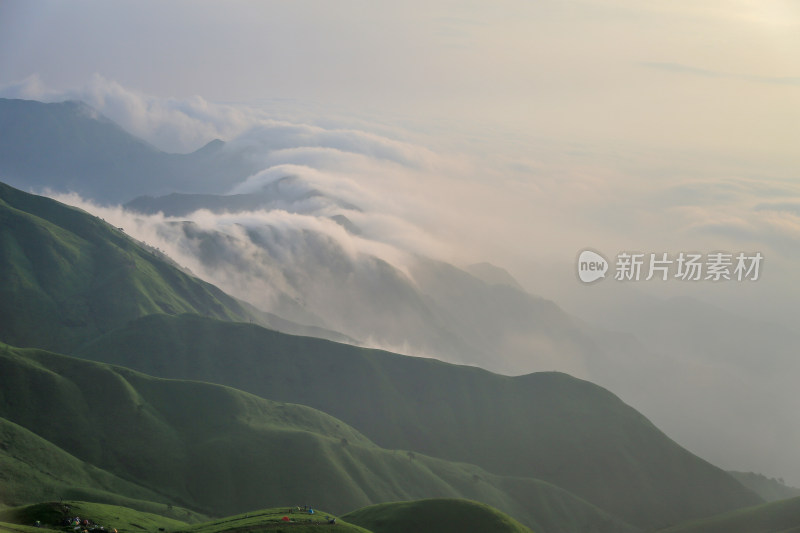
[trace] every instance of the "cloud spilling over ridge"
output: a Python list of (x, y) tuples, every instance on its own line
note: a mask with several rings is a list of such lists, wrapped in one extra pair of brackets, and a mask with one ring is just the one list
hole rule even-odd
[[(519, 293), (506, 294), (449, 265), (435, 261), (419, 252), (424, 233), (389, 216), (344, 208), (322, 201), (309, 203), (301, 195), (285, 209), (220, 212), (200, 209), (180, 217), (135, 213), (118, 206), (100, 206), (73, 195), (51, 195), (58, 200), (87, 210), (164, 252), (194, 274), (221, 287), (225, 291), (260, 308), (291, 320), (340, 332), (370, 347), (398, 350), (411, 355), (431, 356), (463, 364), (474, 364), (513, 374), (537, 370), (556, 369), (589, 379), (583, 359), (588, 339), (573, 327), (567, 317), (551, 303)], [(301, 191), (318, 190), (299, 180), (283, 178), (279, 181)], [(506, 308), (520, 312), (518, 317), (506, 317), (491, 310)], [(392, 243), (393, 233), (403, 234), (415, 251), (402, 242)], [(361, 235), (361, 227), (371, 226), (377, 238)], [(482, 321), (491, 333), (484, 335), (473, 324)], [(579, 338), (568, 338), (573, 329)], [(528, 322), (536, 316), (542, 323)]]
[[(351, 234), (340, 224), (327, 216), (328, 210), (322, 209), (323, 216), (278, 210), (214, 214), (207, 210), (198, 210), (185, 217), (167, 217), (162, 214), (144, 215), (128, 211), (121, 206), (100, 206), (75, 194), (51, 194), (54, 199), (83, 209), (126, 231), (131, 236), (161, 250), (199, 277), (218, 284), (225, 290), (266, 310), (272, 310), (280, 293), (296, 299), (299, 295), (294, 286), (286, 280), (286, 272), (301, 272), (312, 255), (319, 254), (318, 262), (325, 264), (325, 253), (333, 251), (345, 260), (355, 264), (377, 258), (405, 271), (411, 254), (392, 245)], [(308, 242), (309, 235), (313, 235), (313, 243)]]
[[(35, 77), (0, 89), (0, 95), (48, 100), (82, 99), (133, 133), (166, 150), (191, 151), (214, 138), (224, 138), (228, 149), (244, 151), (264, 169), (233, 188), (231, 193), (248, 193), (286, 175), (296, 175), (329, 195), (359, 207), (361, 211), (347, 215), (361, 228), (363, 236), (410, 251), (461, 263), (490, 260), (508, 267), (529, 286), (538, 286), (535, 264), (570, 265), (577, 250), (590, 246), (611, 254), (626, 248), (657, 252), (690, 249), (765, 249), (773, 259), (795, 261), (793, 244), (800, 238), (800, 222), (795, 211), (763, 207), (800, 200), (800, 187), (780, 162), (652, 152), (625, 153), (616, 148), (553, 145), (517, 137), (468, 134), (467, 140), (427, 144), (430, 139), (405, 131), (393, 138), (388, 128), (360, 122), (360, 129), (353, 129), (352, 121), (320, 120), (325, 125), (274, 119), (261, 107), (212, 104), (199, 97), (184, 99), (154, 97), (133, 91), (98, 75), (83, 87), (64, 91), (51, 90)], [(788, 264), (777, 271), (790, 271)]]
[(374, 159), (392, 161), (411, 167), (436, 166), (437, 155), (430, 150), (365, 131), (343, 126), (331, 128), (276, 119), (267, 111), (256, 106), (240, 106), (212, 103), (197, 95), (187, 99), (153, 97), (130, 89), (96, 74), (85, 86), (76, 89), (60, 90), (50, 89), (35, 75), (18, 82), (0, 87), (0, 97), (29, 99), (47, 102), (78, 100), (88, 104), (133, 134), (168, 152), (182, 153), (194, 150), (217, 138), (233, 142), (233, 147), (252, 150), (262, 154), (280, 150), (293, 150), (316, 147), (358, 154)]
[[(407, 287), (415, 284), (411, 268), (417, 255), (462, 265), (486, 260), (508, 268), (529, 289), (579, 310), (587, 301), (603, 299), (593, 309), (622, 304), (612, 281), (604, 281), (609, 296), (582, 286), (574, 279), (575, 252), (589, 246), (611, 255), (626, 249), (645, 252), (714, 251), (762, 251), (768, 266), (763, 279), (754, 285), (674, 284), (650, 285), (641, 289), (663, 295), (684, 294), (767, 320), (793, 308), (797, 295), (800, 187), (789, 168), (779, 162), (656, 152), (628, 152), (603, 147), (565, 146), (494, 136), (447, 143), (448, 149), (418, 141), (410, 132), (397, 141), (383, 127), (355, 129), (330, 121), (325, 125), (273, 119), (257, 107), (221, 106), (198, 100), (161, 100), (114, 88), (113, 83), (95, 79), (100, 88), (88, 101), (106, 115), (128, 117), (124, 127), (146, 129), (149, 142), (225, 139), (229, 150), (246, 150), (263, 168), (231, 189), (230, 194), (255, 194), (279, 183), (285, 195), (265, 209), (234, 213), (199, 210), (180, 217), (135, 214), (116, 206), (97, 206), (88, 199), (62, 196), (57, 198), (98, 215), (135, 237), (167, 252), (178, 263), (236, 296), (300, 322), (331, 327), (355, 322), (364, 331), (396, 324), (392, 339), (363, 336), (361, 341), (424, 355), (404, 334), (434, 322)], [(754, 361), (731, 358), (724, 367), (694, 359), (669, 365), (677, 378), (690, 370), (696, 373), (692, 398), (701, 403), (712, 385), (722, 396), (707, 403), (719, 420), (730, 420), (725, 431), (733, 435), (738, 420), (721, 411), (734, 390), (720, 384), (714, 373), (744, 379)], [(562, 370), (592, 377), (579, 360), (560, 359), (552, 353), (525, 361), (526, 370)], [(394, 313), (362, 316), (342, 311), (341, 291), (350, 294), (349, 310), (385, 299), (387, 309), (403, 305), (403, 322)], [(670, 390), (666, 387), (648, 405), (680, 435), (681, 420), (669, 419)], [(648, 383), (658, 364), (636, 359), (625, 367), (632, 383)], [(545, 353), (549, 339), (533, 335), (509, 340), (534, 353)], [(752, 398), (769, 389), (776, 377), (768, 372), (751, 389)], [(777, 391), (762, 407), (783, 401)], [(783, 352), (775, 354), (776, 369), (786, 362)], [(637, 405), (635, 386), (625, 393)], [(777, 475), (767, 460), (762, 470)], [(638, 285), (618, 289), (636, 292)]]
[(20, 82), (0, 88), (0, 97), (30, 99), (48, 102), (58, 102), (68, 100), (79, 100), (88, 104), (133, 134), (168, 152), (182, 153), (192, 151), (216, 138), (229, 138), (239, 134), (255, 123), (245, 112), (230, 106), (211, 104), (198, 95), (188, 99), (157, 98), (136, 92), (96, 74), (87, 84), (80, 88), (61, 91), (49, 89), (38, 76), (32, 76)]

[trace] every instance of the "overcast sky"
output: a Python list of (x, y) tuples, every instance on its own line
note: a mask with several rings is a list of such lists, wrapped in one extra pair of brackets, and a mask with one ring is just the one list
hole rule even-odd
[[(0, 96), (51, 100), (82, 98), (135, 134), (168, 151), (190, 151), (218, 136), (229, 142), (249, 132), (250, 138), (285, 135), (318, 143), (317, 149), (274, 155), (269, 164), (302, 164), (313, 168), (309, 178), (329, 181), (349, 172), (352, 200), (424, 231), (394, 232), (392, 242), (424, 242), (424, 250), (460, 264), (488, 260), (509, 268), (532, 292), (547, 295), (578, 313), (581, 300), (598, 294), (577, 283), (572, 264), (579, 250), (588, 246), (603, 252), (762, 251), (766, 261), (762, 279), (756, 284), (660, 284), (647, 290), (703, 298), (730, 311), (795, 327), (800, 278), (800, 2), (793, 0), (688, 0), (418, 1), (102, 1), (0, 0)], [(796, 395), (788, 391), (775, 404), (796, 406)], [(301, 125), (289, 128), (264, 121), (271, 117)], [(764, 463), (763, 471), (779, 476), (782, 466)], [(800, 442), (786, 444), (784, 456), (792, 456)], [(349, 149), (332, 157), (330, 147)], [(380, 150), (395, 154), (389, 163)]]
[(800, 121), (800, 4), (790, 0), (679, 0), (661, 3), (617, 0), (467, 2), (455, 1), (374, 2), (370, 1), (167, 1), (3, 1), (0, 5), (0, 83), (10, 83), (37, 74), (49, 87), (66, 88), (82, 85), (95, 73), (148, 94), (181, 98), (198, 94), (211, 101), (248, 101), (278, 97), (313, 101), (335, 106), (406, 115), (494, 123), (555, 139), (632, 141), (672, 146), (794, 155)]
[[(591, 209), (596, 233), (606, 233), (619, 247), (697, 246), (706, 242), (661, 242), (675, 233), (675, 209), (680, 209), (684, 228), (713, 227), (716, 234), (774, 242), (800, 237), (796, 171), (800, 166), (800, 3), (788, 0), (676, 0), (664, 3), (616, 0), (466, 2), (278, 1), (0, 1), (0, 86), (10, 95), (56, 99), (63, 93), (86, 99), (116, 120), (132, 110), (112, 100), (124, 91), (169, 100), (171, 107), (192, 106), (194, 112), (207, 103), (259, 103), (285, 115), (288, 108), (314, 110), (320, 115), (355, 117), (432, 134), (427, 139), (436, 147), (458, 142), (472, 155), (484, 154), (486, 166), (497, 166), (500, 157), (518, 160), (517, 169), (545, 167), (548, 179), (555, 180), (560, 200), (596, 199), (600, 206), (561, 205), (570, 212)], [(209, 139), (200, 128), (183, 145), (165, 142), (166, 129), (132, 118), (134, 132), (171, 149), (193, 149)], [(765, 224), (764, 206), (778, 203), (786, 207)], [(576, 247), (593, 239), (575, 233), (583, 221), (572, 232)], [(518, 183), (537, 179), (521, 175)]]

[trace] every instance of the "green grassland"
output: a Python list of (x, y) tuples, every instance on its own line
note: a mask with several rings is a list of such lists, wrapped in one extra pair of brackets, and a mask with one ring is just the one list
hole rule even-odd
[(116, 528), (119, 533), (156, 533), (160, 530), (177, 530), (189, 527), (187, 523), (182, 521), (156, 514), (135, 510), (121, 506), (90, 502), (66, 500), (57, 502), (50, 502), (18, 507), (0, 511), (0, 522), (31, 526), (38, 521), (45, 529), (66, 530), (72, 531), (72, 526), (64, 526), (64, 520), (79, 517), (81, 521), (88, 520), (90, 524), (103, 527), (109, 532)]
[(143, 511), (160, 514), (194, 522), (205, 516), (167, 504), (162, 496), (153, 491), (121, 478), (80, 460), (32, 432), (0, 417), (0, 500), (7, 505), (14, 506), (37, 501), (69, 499), (78, 499), (120, 505)]
[[(291, 506), (258, 510), (192, 524), (158, 515), (118, 506), (71, 500), (48, 502), (0, 510), (0, 530), (33, 532), (40, 531), (72, 531), (72, 524), (65, 526), (65, 521), (77, 517), (90, 523), (86, 529), (98, 531), (100, 526), (110, 533), (114, 528), (120, 533), (211, 533), (277, 531), (304, 533), (339, 531), (345, 533), (396, 533), (412, 531), (416, 533), (483, 533), (532, 533), (530, 529), (488, 505), (468, 500), (456, 499), (430, 499), (379, 504), (354, 511), (342, 517), (317, 509), (311, 514), (304, 507)], [(41, 527), (32, 527), (37, 521)]]
[[(476, 466), (437, 459), (408, 451), (383, 449), (340, 420), (309, 407), (266, 400), (234, 389), (207, 383), (153, 378), (130, 370), (33, 349), (20, 349), (0, 344), (0, 417), (22, 426), (81, 461), (94, 465), (113, 476), (129, 483), (115, 485), (121, 497), (156, 500), (218, 516), (270, 506), (309, 502), (339, 514), (377, 502), (437, 497), (468, 498), (488, 503), (543, 531), (563, 530), (584, 531), (593, 524), (596, 531), (633, 531), (630, 526), (560, 488), (535, 479), (494, 475)], [(58, 463), (46, 468), (57, 479), (71, 478), (71, 472), (60, 472)], [(65, 469), (76, 464), (67, 460)]]
[(34, 526), (26, 526), (4, 522), (0, 521), (0, 532), (7, 533), (39, 533), (51, 531), (57, 531), (47, 528), (38, 528)]
[(346, 514), (344, 519), (364, 527), (375, 533), (403, 533), (412, 531), (416, 533), (531, 533), (531, 530), (508, 516), (484, 504), (466, 500), (440, 499), (431, 499), (418, 501), (385, 503), (371, 506)]
[[(100, 525), (110, 533), (114, 528), (120, 533), (213, 533), (246, 532), (250, 533), (283, 531), (297, 533), (308, 533), (338, 531), (344, 533), (395, 533), (412, 531), (416, 533), (483, 533), (531, 533), (530, 529), (490, 506), (469, 500), (449, 499), (432, 499), (381, 504), (361, 509), (342, 517), (317, 509), (312, 513), (299, 506), (264, 509), (191, 524), (157, 515), (118, 506), (76, 501), (49, 502), (0, 510), (0, 531), (40, 532), (45, 531), (72, 531), (72, 525), (64, 526), (65, 520), (77, 517), (90, 523), (87, 529), (97, 531)], [(37, 521), (41, 527), (32, 527)]]
[(156, 312), (171, 313), (191, 312), (229, 320), (250, 320), (254, 315), (247, 308), (215, 287), (185, 274), (100, 219), (47, 198), (27, 194), (0, 183), (0, 340), (16, 345), (62, 350), (81, 344), (134, 318)]
[[(330, 513), (316, 509), (312, 515), (298, 506), (288, 506), (286, 507), (266, 509), (227, 517), (194, 525), (187, 528), (175, 531), (175, 533), (210, 533), (276, 531), (282, 531), (296, 533), (311, 533), (335, 531), (349, 533), (371, 533), (370, 531), (346, 521)], [(331, 524), (330, 520), (335, 520), (335, 524)], [(290, 520), (285, 522), (284, 517)]]
[(247, 324), (224, 322), (197, 316), (150, 315), (109, 333), (75, 351), (82, 357), (124, 365), (156, 376), (219, 382), (270, 399), (308, 405), (325, 411), (349, 424), (382, 447), (408, 449), (452, 461), (472, 463), (498, 475), (538, 478), (552, 483), (635, 525), (655, 528), (762, 502), (724, 472), (678, 446), (636, 411), (599, 386), (559, 373), (541, 373), (516, 377), (500, 376), (480, 369), (350, 346), (313, 338), (288, 335)]

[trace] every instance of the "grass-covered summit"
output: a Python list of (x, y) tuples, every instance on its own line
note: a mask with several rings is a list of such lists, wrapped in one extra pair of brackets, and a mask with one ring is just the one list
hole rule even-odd
[(158, 533), (162, 532), (177, 533), (233, 533), (286, 530), (295, 533), (314, 533), (335, 531), (341, 533), (373, 533), (322, 510), (311, 513), (299, 506), (262, 509), (240, 514), (213, 519), (194, 520), (190, 523), (165, 516), (131, 509), (123, 506), (102, 504), (82, 501), (65, 500), (56, 502), (52, 501), (0, 510), (0, 531), (36, 532), (41, 531), (74, 531), (73, 527), (78, 527), (78, 531), (85, 529), (99, 533), (112, 533), (115, 529), (119, 533)]
[(159, 531), (184, 529), (190, 526), (187, 522), (158, 514), (135, 510), (122, 506), (80, 501), (64, 500), (46, 502), (0, 510), (0, 522), (28, 526), (37, 525), (42, 528), (63, 531), (73, 531), (77, 521), (78, 530), (103, 527), (103, 531), (111, 532), (115, 529), (122, 533), (137, 531), (141, 533), (158, 533)]
[(374, 533), (403, 533), (412, 531), (416, 533), (532, 533), (530, 529), (508, 516), (484, 504), (474, 501), (450, 499), (432, 499), (415, 501), (378, 504), (349, 513), (343, 517), (347, 520), (370, 530)]

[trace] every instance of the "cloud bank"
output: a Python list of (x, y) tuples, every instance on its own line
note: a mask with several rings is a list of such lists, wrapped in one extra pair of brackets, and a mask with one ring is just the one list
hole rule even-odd
[[(414, 352), (416, 346), (402, 335), (432, 318), (415, 314), (418, 303), (409, 295), (402, 314), (366, 317), (340, 311), (339, 323), (330, 323), (343, 289), (353, 295), (348, 310), (375, 303), (376, 295), (391, 294), (395, 305), (404, 286), (419, 286), (412, 269), (418, 256), (464, 265), (485, 260), (508, 268), (530, 291), (550, 297), (591, 322), (591, 313), (580, 313), (583, 306), (599, 299), (601, 312), (620, 306), (622, 290), (657, 298), (684, 295), (742, 313), (744, 317), (789, 322), (797, 296), (800, 187), (783, 161), (741, 155), (635, 150), (599, 145), (567, 145), (492, 134), (430, 143), (427, 135), (376, 125), (333, 120), (306, 121), (276, 120), (258, 106), (217, 105), (201, 99), (160, 99), (131, 91), (98, 76), (83, 89), (59, 93), (48, 90), (34, 79), (2, 90), (2, 94), (49, 99), (80, 98), (163, 150), (190, 150), (213, 138), (224, 138), (228, 150), (243, 150), (263, 168), (230, 189), (230, 194), (256, 194), (280, 183), (281, 195), (265, 209), (234, 212), (199, 210), (179, 217), (134, 214), (118, 206), (103, 207), (72, 195), (57, 198), (105, 218), (131, 235), (161, 249), (197, 275), (254, 304), (300, 322), (335, 327), (359, 321), (362, 332), (397, 322), (397, 334), (391, 340), (363, 337), (364, 341)], [(645, 405), (657, 423), (669, 424), (673, 433), (689, 441), (709, 419), (725, 420), (724, 439), (698, 451), (710, 459), (724, 456), (725, 466), (755, 469), (789, 478), (786, 468), (768, 460), (737, 466), (758, 443), (746, 441), (732, 449), (729, 444), (737, 423), (753, 427), (779, 441), (779, 432), (764, 426), (761, 414), (743, 414), (745, 422), (725, 410), (742, 391), (762, 411), (796, 402), (789, 392), (765, 395), (780, 379), (776, 372), (754, 375), (752, 353), (722, 361), (702, 360), (703, 352), (693, 352), (693, 358), (665, 363), (654, 356), (625, 366), (630, 379), (614, 388), (635, 405)], [(607, 297), (578, 284), (573, 271), (576, 252), (588, 246), (611, 255), (619, 251), (672, 252), (695, 250), (761, 251), (766, 259), (763, 279), (753, 286), (651, 284), (617, 289), (606, 281)], [(659, 375), (696, 376), (683, 396), (707, 407), (707, 416), (682, 422), (674, 419), (673, 390), (662, 389), (655, 398), (629, 384), (650, 383)], [(602, 381), (602, 373), (584, 362), (549, 356), (525, 361), (525, 370), (564, 370)], [(545, 355), (549, 340), (532, 334), (512, 341)], [(775, 352), (772, 369), (786, 368), (787, 354)], [(788, 447), (770, 457), (788, 457)], [(726, 454), (714, 453), (726, 445)]]

